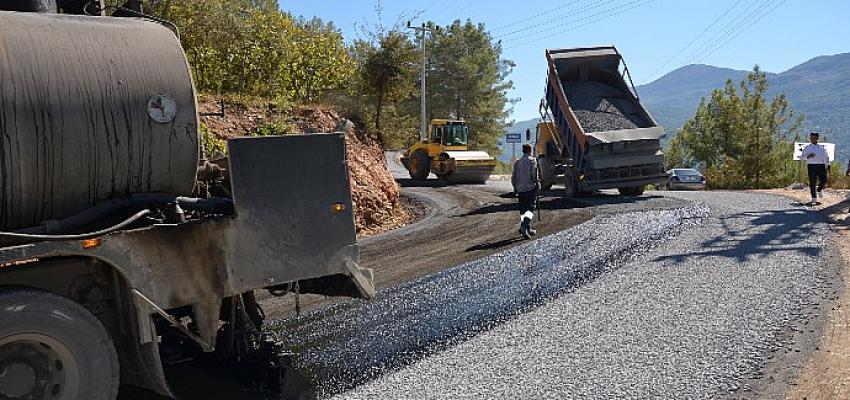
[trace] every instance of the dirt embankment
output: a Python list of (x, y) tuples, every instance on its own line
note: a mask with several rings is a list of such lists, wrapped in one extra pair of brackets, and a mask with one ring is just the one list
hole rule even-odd
[[(280, 110), (274, 102), (266, 101), (250, 101), (252, 102), (226, 103), (224, 116), (202, 116), (201, 120), (211, 134), (223, 139), (249, 135), (270, 126), (277, 130), (285, 129), (285, 133), (317, 133), (341, 131), (345, 132), (351, 190), (358, 236), (372, 235), (408, 224), (413, 218), (408, 208), (401, 199), (398, 185), (388, 170), (383, 150), (375, 139), (366, 134), (352, 123), (342, 118), (333, 110), (325, 106), (306, 105), (294, 107), (286, 111)], [(203, 113), (217, 113), (220, 108), (216, 99), (201, 97), (199, 101), (199, 111)]]

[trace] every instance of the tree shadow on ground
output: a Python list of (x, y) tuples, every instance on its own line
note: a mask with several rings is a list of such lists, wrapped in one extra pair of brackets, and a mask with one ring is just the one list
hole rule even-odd
[[(670, 260), (678, 264), (693, 259), (716, 257), (732, 259), (742, 263), (756, 259), (766, 257), (775, 252), (795, 252), (810, 256), (818, 256), (822, 251), (821, 247), (805, 244), (806, 239), (811, 238), (819, 224), (824, 222), (823, 217), (815, 212), (801, 209), (747, 212), (730, 215), (720, 219), (720, 223), (723, 233), (702, 242), (698, 247), (702, 251), (696, 251), (659, 257), (655, 261)], [(745, 223), (735, 222), (740, 219), (745, 219)]]

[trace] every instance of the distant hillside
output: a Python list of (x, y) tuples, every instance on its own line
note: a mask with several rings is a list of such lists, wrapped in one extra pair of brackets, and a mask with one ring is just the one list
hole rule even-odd
[[(838, 144), (839, 158), (845, 161), (850, 155), (850, 53), (817, 57), (779, 74), (768, 74), (769, 94), (786, 93), (792, 108), (806, 115), (806, 130), (818, 130), (827, 134), (827, 140)], [(749, 72), (703, 65), (690, 65), (675, 70), (655, 81), (637, 88), (642, 100), (658, 123), (666, 128), (670, 136), (692, 115), (701, 98), (710, 94), (713, 89), (722, 87), (728, 78), (739, 83)]]

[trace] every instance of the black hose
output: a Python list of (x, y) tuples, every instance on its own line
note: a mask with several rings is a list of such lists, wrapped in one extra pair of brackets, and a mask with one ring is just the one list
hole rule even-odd
[(129, 212), (145, 208), (154, 209), (176, 201), (177, 195), (162, 193), (140, 193), (112, 199), (102, 202), (69, 217), (56, 221), (52, 221), (46, 224), (17, 230), (13, 233), (39, 235), (50, 235), (81, 230), (99, 222), (113, 218), (120, 215), (125, 215)]
[(182, 209), (218, 214), (224, 214), (228, 215), (233, 213), (233, 205), (232, 200), (223, 198), (215, 198), (203, 199), (184, 197), (179, 197), (173, 194), (163, 193), (139, 193), (104, 201), (70, 217), (33, 227), (17, 230), (13, 233), (36, 235), (52, 235), (63, 232), (71, 232), (83, 229), (99, 222), (143, 208), (155, 209), (176, 202)]
[(66, 235), (54, 235), (32, 234), (5, 232), (0, 232), (0, 237), (18, 239), (46, 241), (79, 240), (87, 239), (108, 234), (121, 229), (135, 222), (141, 218), (151, 213), (150, 209), (144, 209), (121, 222), (115, 225), (98, 231), (80, 234)]

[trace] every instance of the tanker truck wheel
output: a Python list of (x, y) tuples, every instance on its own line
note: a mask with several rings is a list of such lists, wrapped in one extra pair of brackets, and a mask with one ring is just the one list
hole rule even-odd
[(410, 158), (409, 165), (410, 163), (409, 174), (412, 179), (418, 181), (426, 181), (430, 171), (430, 159), (426, 153), (422, 151), (416, 151)]
[(77, 399), (97, 400), (116, 399), (119, 385), (119, 362), (111, 338), (99, 320), (82, 306), (68, 299), (48, 292), (26, 289), (0, 289), (0, 374), (0, 399), (72, 400)]

